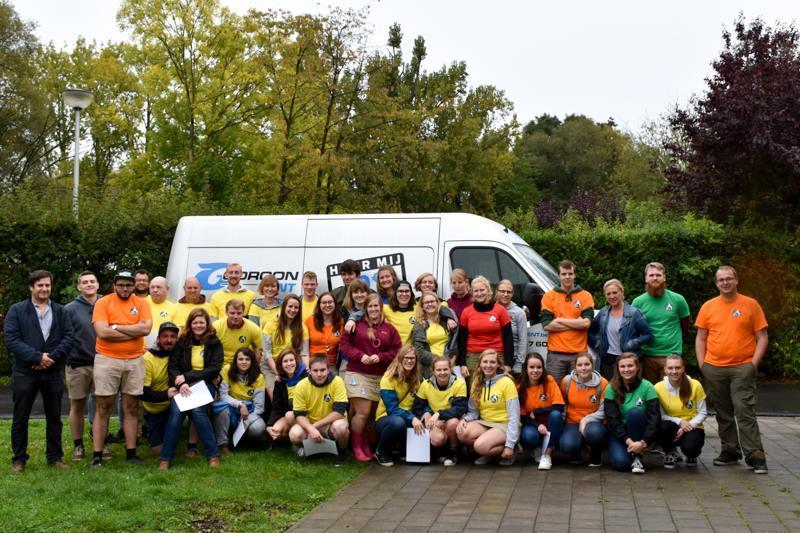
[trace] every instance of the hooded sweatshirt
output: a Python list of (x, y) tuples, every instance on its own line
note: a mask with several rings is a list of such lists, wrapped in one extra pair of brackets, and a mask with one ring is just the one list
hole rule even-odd
[(679, 425), (682, 420), (687, 420), (696, 428), (703, 428), (703, 423), (707, 416), (706, 395), (700, 382), (687, 376), (690, 382), (691, 392), (689, 399), (684, 403), (680, 398), (678, 388), (674, 388), (669, 382), (669, 378), (665, 376), (662, 381), (654, 386), (659, 398), (661, 418)]
[(289, 377), (278, 375), (273, 389), (272, 402), (266, 426), (271, 427), (289, 411), (293, 410), (293, 398), (296, 385), (303, 379), (308, 376), (307, 369), (301, 358), (299, 364), (293, 376)]
[(468, 411), (463, 420), (469, 421), (480, 420), (497, 423), (507, 423), (506, 441), (505, 446), (514, 450), (519, 437), (520, 417), (520, 408), (517, 390), (513, 380), (505, 374), (497, 374), (484, 382), (480, 400), (476, 403), (471, 396), (468, 402)]
[(565, 424), (578, 424), (586, 417), (587, 423), (594, 422), (602, 422), (605, 418), (603, 396), (604, 391), (609, 382), (594, 370), (589, 380), (584, 383), (580, 381), (574, 369), (562, 381), (561, 390), (566, 406)]
[(152, 414), (156, 414), (166, 411), (169, 407), (169, 403), (170, 399), (167, 392), (169, 387), (168, 366), (169, 358), (175, 350), (164, 350), (156, 345), (144, 354), (145, 375), (143, 391), (141, 398), (145, 410)]
[[(65, 305), (65, 309), (70, 317), (73, 329), (74, 341), (72, 348), (67, 357), (66, 364), (72, 368), (76, 368), (88, 366), (93, 366), (95, 355), (96, 334), (92, 322), (92, 317), (94, 309), (94, 304), (87, 301), (80, 293), (73, 301)], [(98, 294), (97, 299), (103, 296)]]
[(467, 391), (465, 382), (451, 373), (447, 386), (443, 388), (439, 386), (435, 376), (431, 376), (420, 385), (412, 410), (415, 416), (421, 419), (425, 412), (433, 414), (439, 412), (439, 420), (444, 421), (454, 418), (461, 418), (467, 411)]

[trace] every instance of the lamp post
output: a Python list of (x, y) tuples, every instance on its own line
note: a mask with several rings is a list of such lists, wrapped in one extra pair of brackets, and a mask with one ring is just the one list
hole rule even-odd
[(93, 92), (71, 88), (62, 91), (62, 98), (65, 104), (75, 111), (74, 162), (73, 189), (73, 208), (75, 219), (78, 220), (79, 181), (80, 147), (79, 149), (80, 131), (80, 112), (88, 107), (93, 102)]

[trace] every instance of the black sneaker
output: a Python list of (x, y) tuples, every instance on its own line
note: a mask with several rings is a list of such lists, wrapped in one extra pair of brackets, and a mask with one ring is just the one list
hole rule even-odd
[(345, 449), (339, 449), (337, 457), (334, 464), (336, 468), (346, 464), (348, 459), (348, 451), (345, 447)]
[(737, 452), (723, 450), (718, 457), (713, 460), (713, 464), (717, 466), (724, 466), (735, 465), (740, 461), (741, 457)]
[(687, 457), (686, 460), (686, 466), (690, 468), (695, 468), (698, 466), (698, 462), (697, 458)]
[(127, 458), (126, 461), (129, 464), (137, 465), (141, 465), (144, 464), (144, 461), (134, 454), (133, 456)]
[(768, 470), (766, 463), (764, 451), (760, 450), (753, 450), (748, 456), (745, 461), (748, 466), (753, 469), (754, 473), (759, 474), (766, 474)]
[(378, 449), (376, 449), (374, 456), (376, 460), (381, 466), (390, 467), (394, 466), (394, 463), (391, 458)]
[(94, 457), (92, 460), (90, 467), (94, 468), (98, 468), (103, 466), (103, 463), (102, 458), (98, 457)]

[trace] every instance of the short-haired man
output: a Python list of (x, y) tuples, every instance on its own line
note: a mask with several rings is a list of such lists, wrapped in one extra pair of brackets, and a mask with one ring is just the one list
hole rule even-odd
[(46, 457), (48, 464), (64, 469), (69, 467), (63, 461), (62, 436), (62, 425), (60, 409), (64, 386), (63, 379), (64, 365), (73, 344), (73, 332), (70, 318), (62, 306), (50, 299), (52, 288), (52, 274), (44, 270), (35, 270), (29, 274), (28, 282), (30, 297), (14, 304), (10, 307), (4, 322), (5, 344), (13, 359), (12, 366), (13, 418), (11, 429), (12, 467), (15, 472), (23, 472), (29, 457), (27, 452), (28, 436), (28, 424), (32, 407), (37, 394), (41, 393), (46, 419)]
[(133, 294), (135, 279), (129, 271), (121, 271), (114, 277), (112, 293), (99, 299), (95, 305), (93, 322), (97, 337), (93, 379), (95, 388), (95, 419), (93, 427), (93, 442), (94, 450), (92, 467), (102, 466), (102, 450), (115, 397), (122, 391), (124, 419), (123, 423), (126, 451), (126, 459), (129, 463), (138, 464), (142, 462), (136, 455), (136, 445), (138, 425), (139, 398), (142, 394), (145, 373), (143, 355), (145, 350), (144, 339), (152, 327), (150, 308), (145, 299)]
[(226, 317), (226, 312), (225, 307), (227, 302), (235, 298), (243, 302), (246, 310), (249, 309), (252, 302), (257, 296), (255, 292), (244, 288), (241, 284), (242, 272), (242, 266), (237, 263), (229, 263), (226, 268), (225, 277), (227, 280), (227, 285), (213, 294), (211, 298), (211, 306), (214, 311), (211, 315), (220, 318)]
[(150, 307), (151, 315), (153, 322), (150, 334), (145, 339), (146, 347), (150, 347), (155, 343), (159, 330), (161, 324), (165, 322), (175, 322), (176, 304), (167, 299), (168, 286), (167, 281), (163, 276), (156, 276), (150, 280), (149, 289), (149, 294), (145, 299)]
[(144, 354), (145, 374), (143, 388), (143, 393), (141, 397), (145, 423), (148, 429), (149, 444), (154, 455), (160, 455), (166, 427), (170, 412), (170, 399), (178, 393), (178, 388), (169, 386), (168, 367), (168, 362), (175, 348), (180, 330), (175, 323), (167, 321), (160, 324), (155, 344)]
[(141, 298), (145, 298), (149, 293), (150, 275), (148, 271), (140, 269), (134, 272), (134, 280), (135, 286), (134, 291), (135, 295)]
[[(74, 446), (72, 460), (81, 460), (85, 458), (85, 451), (83, 439), (84, 420), (89, 396), (93, 388), (93, 366), (95, 358), (96, 335), (92, 322), (93, 311), (98, 297), (99, 283), (95, 274), (90, 271), (84, 271), (79, 274), (77, 281), (78, 294), (73, 301), (64, 306), (71, 320), (74, 337), (73, 346), (66, 360), (66, 375), (68, 395), (70, 400), (69, 422)], [(106, 449), (106, 456), (110, 456), (110, 452)], [(92, 409), (90, 416), (94, 414)]]
[(216, 312), (201, 291), (201, 285), (198, 279), (192, 276), (187, 278), (184, 283), (184, 296), (179, 299), (175, 306), (175, 312), (173, 317), (173, 321), (179, 328), (183, 329), (186, 325), (187, 318), (192, 309), (200, 307), (206, 310), (212, 318), (217, 319)]
[(347, 449), (349, 438), (349, 428), (345, 416), (348, 409), (348, 398), (344, 382), (341, 377), (330, 374), (326, 357), (322, 356), (315, 356), (310, 360), (309, 375), (298, 383), (295, 388), (293, 402), (293, 410), (296, 422), (289, 432), (289, 438), (299, 456), (304, 456), (303, 441), (307, 438), (320, 443), (325, 437), (336, 441), (338, 454), (336, 465), (343, 464), (347, 458)]
[(687, 333), (690, 322), (690, 309), (683, 296), (666, 288), (667, 277), (664, 265), (657, 262), (652, 262), (645, 266), (645, 276), (646, 292), (633, 299), (632, 305), (641, 310), (650, 326), (654, 340), (641, 348), (641, 363), (643, 377), (655, 385), (663, 379), (666, 357), (674, 353), (682, 354), (683, 335)]
[(541, 323), (548, 334), (547, 370), (552, 374), (557, 383), (573, 369), (578, 354), (587, 351), (588, 332), (594, 313), (594, 303), (592, 295), (575, 284), (576, 268), (573, 262), (564, 259), (558, 265), (560, 286), (549, 291), (542, 297)]
[(757, 368), (764, 356), (768, 343), (767, 321), (760, 305), (755, 299), (738, 293), (738, 280), (736, 270), (730, 266), (719, 266), (715, 275), (719, 295), (705, 302), (701, 308), (696, 321), (697, 331), (695, 346), (698, 364), (705, 380), (705, 385), (716, 409), (716, 417), (721, 445), (720, 455), (714, 459), (714, 464), (720, 466), (736, 464), (741, 457), (739, 449), (744, 451), (747, 465), (760, 475), (768, 471), (755, 412), (756, 406)]
[(224, 354), (223, 366), (232, 364), (235, 353), (239, 348), (248, 347), (258, 354), (262, 338), (260, 328), (244, 316), (244, 303), (236, 298), (227, 302), (225, 308), (225, 318), (218, 319), (213, 324), (216, 333), (223, 346)]
[(352, 259), (347, 259), (340, 264), (339, 273), (342, 279), (343, 285), (332, 290), (331, 292), (340, 307), (343, 303), (346, 292), (351, 282), (359, 277), (361, 273), (361, 265), (356, 261)]
[(312, 271), (308, 271), (303, 274), (302, 281), (302, 292), (301, 305), (302, 321), (304, 325), (308, 317), (312, 315), (317, 304), (318, 298), (316, 293), (318, 286), (317, 274)]

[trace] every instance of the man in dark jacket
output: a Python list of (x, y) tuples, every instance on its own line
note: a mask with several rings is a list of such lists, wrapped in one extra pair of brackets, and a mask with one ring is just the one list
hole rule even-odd
[(11, 436), (13, 454), (12, 463), (14, 472), (23, 472), (27, 461), (28, 424), (32, 407), (37, 394), (41, 391), (46, 418), (46, 456), (48, 464), (67, 470), (68, 465), (63, 462), (62, 427), (60, 409), (64, 386), (63, 380), (64, 364), (73, 344), (73, 333), (70, 319), (62, 306), (50, 299), (52, 284), (52, 274), (44, 270), (36, 270), (30, 273), (28, 281), (31, 298), (16, 303), (9, 309), (4, 324), (5, 343), (13, 358), (12, 371), (12, 388), (14, 408)]

